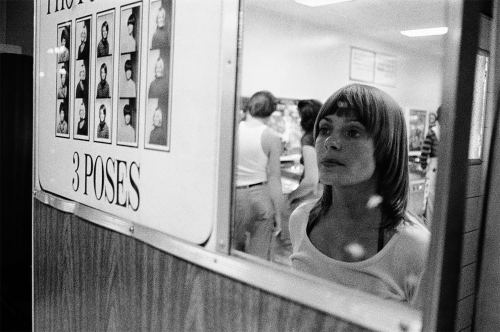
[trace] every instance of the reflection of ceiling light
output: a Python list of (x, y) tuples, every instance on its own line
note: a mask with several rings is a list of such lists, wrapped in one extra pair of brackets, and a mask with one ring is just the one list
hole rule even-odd
[(342, 2), (353, 1), (351, 0), (295, 0), (297, 3), (308, 6), (313, 7), (328, 5)]
[(411, 37), (419, 37), (428, 36), (443, 35), (447, 33), (448, 31), (448, 27), (435, 27), (437, 28), (418, 29), (412, 30), (408, 30), (400, 31), (400, 33), (406, 36)]

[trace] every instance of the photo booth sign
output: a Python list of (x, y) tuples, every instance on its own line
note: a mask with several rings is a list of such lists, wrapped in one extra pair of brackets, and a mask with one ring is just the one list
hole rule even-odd
[(205, 84), (218, 81), (220, 74), (221, 3), (202, 1), (146, 0), (142, 1), (56, 0), (38, 0), (37, 4), (36, 47), (36, 187), (131, 222), (140, 224), (194, 243), (203, 243), (209, 238), (216, 217), (218, 185), (218, 161), (220, 126), (220, 92), (217, 84)]

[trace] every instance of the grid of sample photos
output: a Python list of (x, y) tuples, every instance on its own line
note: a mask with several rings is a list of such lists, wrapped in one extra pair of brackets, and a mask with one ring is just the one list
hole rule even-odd
[(74, 109), (74, 120), (73, 137), (76, 139), (89, 140), (89, 105), (90, 93), (89, 89), (90, 75), (90, 47), (91, 25), (91, 16), (75, 20), (76, 21), (76, 57), (74, 68), (75, 72), (75, 81), (73, 86), (75, 90)]
[(113, 101), (113, 85), (114, 81), (113, 77), (114, 69), (113, 55), (114, 49), (114, 37), (115, 11), (111, 10), (97, 14), (96, 23), (96, 43), (95, 76), (95, 88), (94, 121), (94, 141), (110, 144), (112, 139)]
[(149, 20), (148, 59), (148, 71), (147, 80), (148, 84), (146, 112), (145, 119), (145, 147), (149, 149), (164, 150), (169, 150), (170, 116), (170, 86), (172, 31), (173, 9), (173, 4), (171, 0), (151, 1)]
[[(144, 148), (153, 150), (170, 151), (171, 108), (170, 103), (174, 4), (173, 0), (152, 0), (149, 7), (149, 21), (147, 43), (146, 101), (144, 114), (139, 113), (139, 88), (141, 57), (141, 32), (143, 28), (141, 20), (142, 2), (137, 2), (95, 13), (95, 22), (91, 15), (58, 24), (57, 29), (57, 73), (56, 77), (57, 97), (55, 128), (55, 136), (89, 141), (91, 135), (94, 142), (110, 144), (114, 142), (118, 145), (125, 146), (138, 147), (139, 134), (144, 135)], [(95, 27), (95, 35), (91, 34)], [(140, 123), (144, 126), (139, 130)]]
[(55, 132), (57, 137), (69, 138), (70, 137), (68, 124), (70, 119), (69, 108), (69, 101), (70, 63), (71, 27), (71, 22), (67, 22), (58, 25), (57, 30), (58, 41), (55, 53), (57, 60), (56, 87), (57, 85), (56, 98), (56, 109)]
[(140, 57), (141, 3), (137, 3), (121, 7), (120, 20), (120, 52), (118, 72), (118, 95), (119, 93), (117, 116), (117, 145), (138, 146), (138, 130), (139, 116), (138, 111), (139, 71)]

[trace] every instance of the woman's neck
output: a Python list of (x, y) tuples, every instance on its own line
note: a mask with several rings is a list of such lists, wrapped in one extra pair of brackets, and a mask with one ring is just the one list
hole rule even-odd
[(362, 183), (348, 186), (332, 186), (332, 203), (328, 212), (337, 222), (342, 223), (351, 224), (349, 223), (363, 224), (368, 228), (378, 228), (381, 218), (380, 197), (376, 191), (375, 179), (371, 179)]

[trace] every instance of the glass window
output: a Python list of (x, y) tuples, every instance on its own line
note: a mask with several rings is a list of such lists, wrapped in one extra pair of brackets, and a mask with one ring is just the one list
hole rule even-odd
[(430, 237), (429, 226), (432, 218), (435, 177), (437, 166), (437, 146), (440, 134), (439, 116), (442, 93), (444, 37), (447, 31), (445, 17), (445, 1), (426, 0), (362, 2), (347, 1), (328, 4), (324, 1), (286, 1), (246, 0), (243, 4), (242, 37), (239, 64), (238, 115), (235, 142), (235, 195), (231, 242), (234, 254), (245, 257), (249, 255), (386, 298), (419, 306), (418, 286), (423, 272)]

